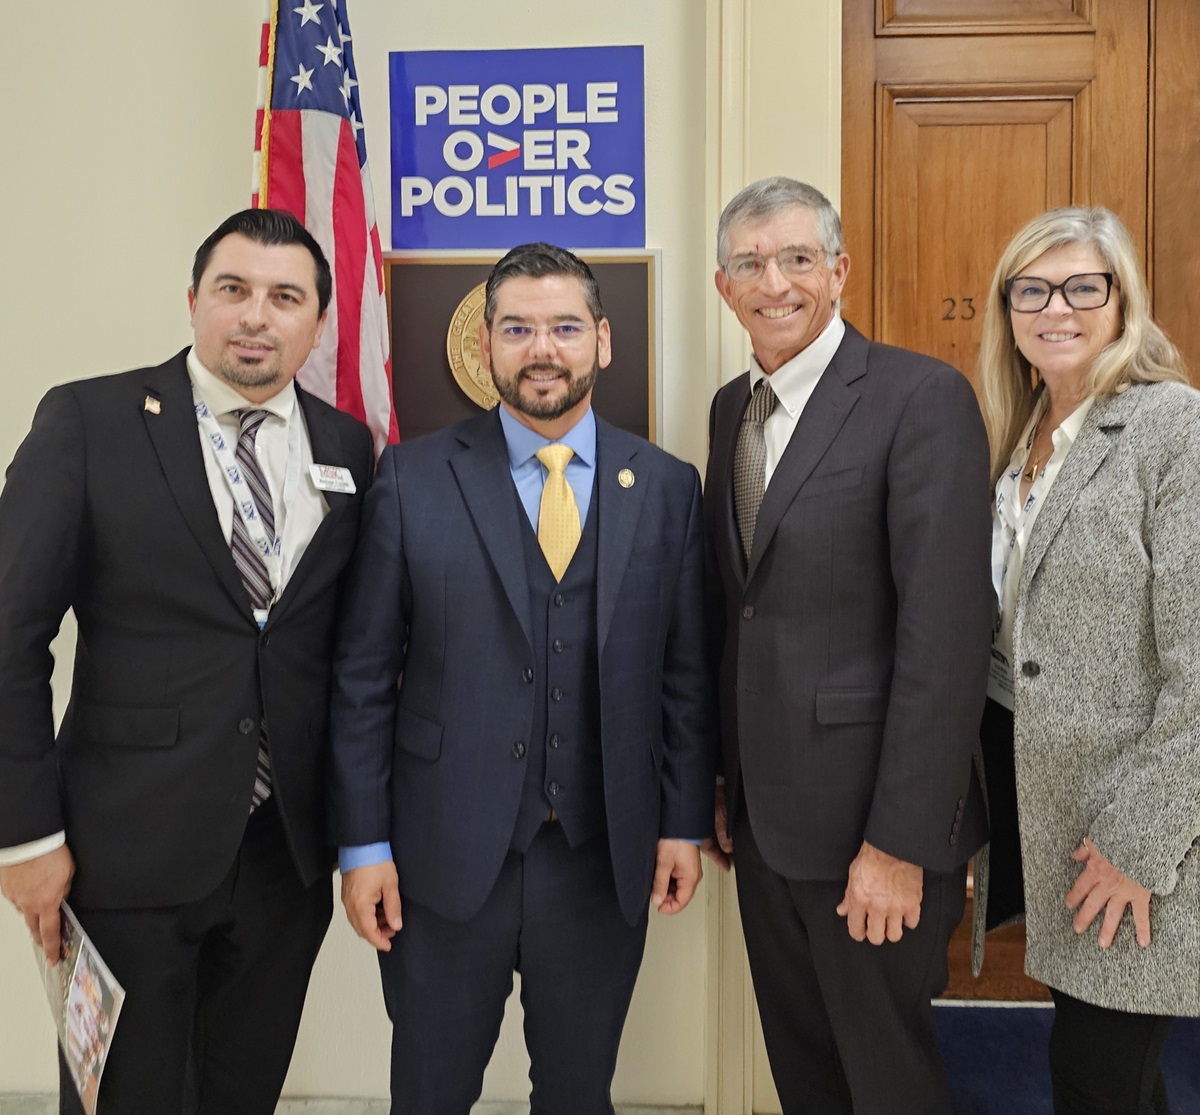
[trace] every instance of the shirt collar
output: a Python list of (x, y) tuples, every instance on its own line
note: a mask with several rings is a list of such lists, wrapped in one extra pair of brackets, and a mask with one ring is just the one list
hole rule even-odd
[(500, 403), (498, 410), (507, 448), (511, 469), (515, 470), (526, 464), (542, 448), (551, 444), (564, 444), (570, 447), (581, 461), (590, 467), (594, 467), (596, 447), (596, 422), (594, 413), (590, 405), (576, 424), (561, 438), (553, 442), (523, 424)]
[(288, 423), (296, 405), (294, 381), (290, 379), (277, 394), (258, 404), (248, 400), (232, 387), (205, 368), (195, 353), (195, 349), (189, 349), (186, 359), (189, 375), (198, 393), (214, 416), (250, 409), (265, 410)]
[(1083, 423), (1096, 397), (1089, 395), (1059, 426), (1051, 436), (1056, 450), (1060, 447), (1060, 440), (1065, 442), (1065, 447), (1071, 446), (1077, 438)]
[(794, 420), (801, 413), (812, 392), (813, 388), (832, 360), (845, 335), (845, 324), (836, 310), (827, 325), (813, 341), (768, 377), (755, 358), (750, 370), (751, 392), (760, 380), (767, 379), (780, 404)]
[[(1065, 451), (1072, 446), (1095, 399), (1094, 395), (1089, 395), (1060, 424), (1051, 435), (1054, 452)], [(1023, 431), (1015, 446), (1011, 461), (1023, 460), (1028, 448), (1028, 443), (1036, 426), (1049, 406), (1049, 395), (1043, 390)]]

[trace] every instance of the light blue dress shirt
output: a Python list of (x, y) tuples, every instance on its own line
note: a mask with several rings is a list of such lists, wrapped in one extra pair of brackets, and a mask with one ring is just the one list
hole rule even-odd
[[(536, 532), (542, 492), (548, 471), (536, 457), (537, 450), (553, 443), (523, 424), (502, 405), (498, 409), (507, 448), (511, 473), (519, 498), (532, 526)], [(556, 443), (567, 444), (575, 452), (564, 473), (575, 496), (582, 527), (586, 522), (591, 500), (596, 466), (596, 420), (590, 406), (577, 424)], [(367, 845), (344, 847), (339, 850), (339, 869), (344, 873), (353, 869), (387, 861), (394, 858), (388, 842)]]

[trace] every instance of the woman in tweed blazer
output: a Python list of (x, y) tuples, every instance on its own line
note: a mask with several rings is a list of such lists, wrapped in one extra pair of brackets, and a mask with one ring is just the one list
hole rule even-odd
[(1038, 216), (1016, 235), (1000, 259), (991, 284), (979, 369), (982, 407), (991, 442), (994, 489), (993, 577), (1000, 605), (982, 742), (993, 838), (977, 865), (977, 930), (1024, 913), (1027, 937), (1026, 970), (1050, 986), (1057, 1009), (1049, 1047), (1057, 1115), (1168, 1112), (1158, 1057), (1174, 1015), (1200, 1015), (1200, 500), (1200, 393), (1187, 386), (1179, 354), (1150, 318), (1147, 291), (1128, 232), (1106, 209), (1067, 208)]

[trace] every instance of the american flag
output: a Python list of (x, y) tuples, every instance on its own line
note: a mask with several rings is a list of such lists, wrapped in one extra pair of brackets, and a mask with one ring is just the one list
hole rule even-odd
[(377, 453), (399, 437), (392, 402), (388, 328), (382, 276), (382, 261), (345, 0), (271, 0), (261, 37), (253, 206), (287, 209), (300, 218), (322, 247), (334, 272), (334, 295), (322, 341), (299, 374), (300, 383), (312, 393), (365, 422), (372, 431)]

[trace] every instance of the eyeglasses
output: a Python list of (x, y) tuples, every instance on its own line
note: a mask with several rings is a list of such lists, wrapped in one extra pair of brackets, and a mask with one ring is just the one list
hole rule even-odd
[(557, 347), (566, 348), (581, 343), (593, 327), (580, 322), (561, 322), (544, 327), (523, 324), (508, 324), (496, 327), (494, 332), (503, 344), (516, 348), (531, 344), (535, 337), (544, 332)]
[(820, 249), (804, 247), (786, 249), (773, 257), (766, 257), (756, 254), (746, 254), (733, 257), (722, 268), (732, 282), (751, 282), (760, 279), (765, 272), (768, 262), (773, 258), (778, 270), (786, 276), (796, 277), (809, 272), (816, 266), (822, 253)]
[(1074, 310), (1088, 310), (1100, 308), (1107, 304), (1113, 284), (1113, 272), (1072, 275), (1059, 284), (1052, 284), (1045, 279), (1029, 276), (1019, 276), (1008, 281), (1005, 290), (1009, 306), (1014, 311), (1022, 313), (1035, 313), (1044, 310), (1048, 305), (1055, 291), (1060, 291), (1067, 305)]

